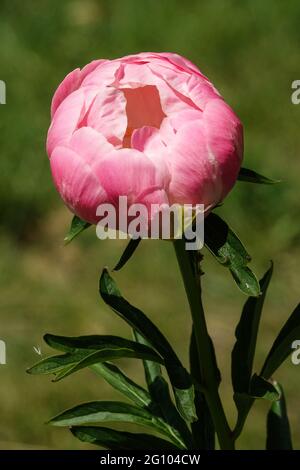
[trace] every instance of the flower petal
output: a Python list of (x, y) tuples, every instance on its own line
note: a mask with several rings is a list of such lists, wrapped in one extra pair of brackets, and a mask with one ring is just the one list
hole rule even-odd
[(102, 63), (106, 62), (106, 60), (95, 60), (88, 64), (81, 70), (78, 68), (69, 73), (64, 79), (58, 87), (53, 97), (51, 105), (51, 118), (52, 120), (57, 109), (64, 99), (74, 91), (78, 89), (82, 82), (85, 77), (89, 74)]
[(93, 223), (97, 223), (96, 210), (98, 205), (107, 200), (107, 195), (100, 183), (96, 175), (89, 165), (74, 151), (65, 147), (56, 147), (53, 152), (50, 160), (51, 170), (55, 185), (62, 198), (70, 210), (87, 222)]
[(112, 144), (110, 144), (102, 134), (92, 128), (86, 127), (82, 127), (74, 132), (69, 143), (68, 147), (81, 156), (84, 161), (91, 166), (98, 164), (100, 160), (106, 157), (114, 148)]
[(64, 99), (70, 94), (77, 89), (80, 83), (80, 70), (81, 69), (77, 68), (66, 76), (57, 89), (53, 97), (51, 105), (51, 118), (52, 120), (57, 109)]
[(144, 154), (134, 149), (120, 149), (113, 152), (97, 166), (97, 174), (102, 185), (106, 191), (111, 202), (118, 203), (119, 196), (128, 196), (129, 204), (140, 202), (145, 194), (152, 192), (156, 190), (164, 189), (165, 179), (165, 175), (162, 170), (157, 168)]
[(220, 200), (222, 188), (221, 177), (218, 166), (215, 161), (211, 159), (207, 149), (205, 136), (202, 129), (202, 120), (198, 121), (192, 121), (179, 129), (170, 150), (170, 157), (169, 164), (171, 175), (171, 181), (169, 189), (169, 198), (172, 202), (183, 204), (203, 204), (207, 207), (216, 204)]
[(50, 158), (55, 146), (67, 145), (69, 142), (74, 132), (78, 127), (96, 94), (97, 90), (95, 87), (86, 87), (84, 88), (80, 88), (67, 96), (57, 109), (49, 129), (47, 139), (47, 151), (49, 158)]
[(105, 87), (99, 91), (86, 117), (86, 126), (89, 126), (101, 133), (107, 140), (109, 142), (116, 146), (121, 146), (127, 127), (126, 104), (126, 100), (124, 94), (120, 91), (111, 87)]
[(207, 147), (209, 151), (214, 157), (218, 163), (222, 174), (223, 187), (222, 198), (226, 195), (233, 186), (236, 180), (239, 170), (243, 155), (243, 128), (240, 121), (230, 107), (223, 101), (223, 100), (217, 99), (208, 103), (203, 114), (203, 131), (206, 137)]

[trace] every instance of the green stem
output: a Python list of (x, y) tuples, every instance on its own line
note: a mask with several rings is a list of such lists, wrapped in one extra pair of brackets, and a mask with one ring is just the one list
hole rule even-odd
[(175, 239), (174, 245), (178, 262), (181, 272), (192, 316), (199, 358), (199, 362), (203, 379), (204, 394), (209, 408), (218, 438), (221, 449), (228, 450), (234, 449), (234, 441), (231, 430), (227, 421), (219, 394), (218, 389), (219, 384), (216, 372), (215, 359), (213, 350), (211, 346), (211, 340), (208, 332), (202, 303), (201, 290), (200, 273), (198, 267), (197, 252), (193, 251), (187, 251), (185, 248), (185, 239)]

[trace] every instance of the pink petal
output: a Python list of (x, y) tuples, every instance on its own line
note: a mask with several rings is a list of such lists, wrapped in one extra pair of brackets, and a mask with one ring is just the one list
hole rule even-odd
[(230, 107), (224, 101), (219, 99), (210, 101), (207, 105), (203, 114), (203, 131), (205, 134), (208, 148), (218, 164), (222, 173), (223, 189), (222, 198), (226, 195), (235, 183), (239, 170), (243, 154), (243, 128), (240, 121)]
[(155, 127), (148, 126), (144, 126), (144, 127), (137, 129), (134, 130), (132, 134), (131, 141), (131, 147), (142, 152), (145, 150), (146, 143), (155, 135), (158, 134), (158, 129)]
[(72, 149), (75, 153), (79, 154), (84, 161), (91, 166), (98, 164), (100, 160), (107, 156), (114, 148), (112, 144), (110, 144), (102, 134), (92, 128), (82, 127), (74, 132), (72, 136), (68, 147)]
[(98, 219), (96, 215), (96, 210), (99, 205), (107, 200), (107, 195), (100, 183), (96, 175), (88, 164), (76, 153), (72, 150), (65, 147), (56, 147), (52, 154), (50, 162), (52, 174), (56, 188), (70, 210), (87, 222), (96, 223)]
[(191, 75), (186, 85), (187, 87), (187, 93), (189, 97), (195, 104), (199, 108), (203, 110), (208, 102), (213, 99), (220, 98), (221, 96), (214, 86), (207, 80), (200, 78), (195, 75)]
[[(188, 93), (188, 88), (187, 84), (191, 76), (191, 74), (173, 67), (167, 61), (163, 62), (155, 59), (149, 63), (148, 66), (153, 73), (158, 77), (162, 79), (170, 88), (176, 92), (180, 99), (187, 103), (187, 104), (193, 108), (196, 108), (196, 106), (190, 99)], [(199, 76), (195, 76), (198, 80), (199, 80)]]
[(201, 76), (204, 77), (204, 76), (200, 71), (196, 65), (191, 62), (191, 61), (184, 57), (175, 53), (167, 53), (163, 52), (165, 53), (160, 53), (159, 56), (162, 57), (167, 60), (174, 65), (188, 72), (196, 74)]
[(218, 165), (210, 157), (206, 144), (206, 139), (202, 129), (202, 120), (199, 121), (192, 121), (179, 129), (170, 150), (170, 161), (171, 181), (169, 189), (169, 197), (172, 202), (191, 204), (203, 204), (207, 207), (220, 201), (222, 186)]
[(180, 111), (188, 108), (190, 103), (194, 107), (196, 106), (187, 98), (186, 98), (168, 84), (162, 77), (155, 73), (149, 68), (148, 64), (126, 64), (123, 69), (123, 75), (119, 82), (118, 86), (123, 89), (144, 87), (146, 85), (152, 85), (157, 87), (159, 93), (162, 111), (166, 115)]
[(105, 86), (114, 84), (115, 79), (115, 75), (120, 67), (120, 61), (118, 60), (113, 61), (107, 60), (99, 65), (92, 71), (86, 75), (82, 82), (82, 86), (88, 86), (93, 85), (98, 86), (102, 88)]
[(84, 87), (86, 88), (81, 88), (72, 93), (64, 100), (56, 111), (48, 132), (47, 141), (47, 151), (49, 158), (50, 158), (54, 148), (59, 145), (67, 145), (71, 138), (74, 132), (78, 127), (96, 94), (97, 89), (94, 87)]
[(74, 91), (78, 89), (82, 82), (84, 78), (100, 65), (107, 61), (104, 60), (95, 60), (88, 64), (81, 70), (78, 68), (68, 74), (61, 83), (58, 87), (53, 97), (51, 107), (51, 118), (52, 120), (57, 109), (64, 99)]
[(175, 134), (180, 128), (184, 126), (189, 122), (197, 120), (198, 121), (202, 119), (202, 112), (199, 110), (197, 110), (190, 108), (177, 113), (176, 113), (172, 115), (168, 118), (167, 119), (169, 125), (173, 130)]
[(52, 119), (57, 109), (63, 100), (71, 93), (77, 89), (80, 83), (80, 70), (81, 69), (77, 68), (66, 76), (57, 89), (53, 97), (51, 107), (51, 119)]
[(118, 203), (118, 198), (123, 195), (128, 196), (130, 205), (132, 203), (141, 202), (143, 195), (160, 189), (164, 189), (164, 180), (165, 176), (161, 170), (157, 169), (153, 163), (142, 153), (133, 149), (123, 149), (115, 151), (102, 161), (97, 168), (97, 173), (102, 185), (106, 191), (111, 202)]
[(100, 90), (89, 111), (86, 117), (86, 125), (92, 127), (103, 135), (111, 143), (116, 146), (121, 146), (127, 126), (126, 105), (126, 100), (124, 94), (120, 91), (111, 87), (105, 87)]
[(104, 59), (100, 59), (98, 60), (94, 60), (82, 68), (80, 75), (81, 81), (82, 82), (87, 76), (93, 72), (101, 66), (109, 61)]
[(132, 148), (142, 151), (154, 164), (158, 170), (164, 174), (164, 187), (167, 188), (169, 184), (170, 180), (170, 175), (168, 165), (168, 160), (167, 156), (168, 150), (166, 145), (163, 140), (164, 136), (164, 133), (157, 129), (152, 127), (145, 126), (144, 128), (136, 129), (132, 135), (131, 144)]

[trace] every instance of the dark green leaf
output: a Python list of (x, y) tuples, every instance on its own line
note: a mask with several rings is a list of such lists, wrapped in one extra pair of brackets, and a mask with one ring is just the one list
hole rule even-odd
[(128, 323), (148, 341), (159, 353), (164, 359), (166, 368), (172, 384), (178, 408), (182, 416), (188, 421), (192, 421), (196, 418), (194, 406), (194, 388), (190, 377), (186, 370), (182, 365), (179, 359), (169, 343), (160, 331), (149, 319), (142, 311), (133, 306), (122, 297), (116, 285), (105, 268), (102, 274), (100, 281), (100, 293), (104, 301), (123, 319)]
[(83, 231), (88, 228), (91, 224), (87, 222), (84, 221), (75, 215), (72, 220), (70, 229), (64, 239), (64, 243), (67, 244), (69, 243)]
[(129, 340), (113, 336), (84, 336), (72, 338), (52, 335), (45, 335), (45, 341), (51, 346), (64, 351), (70, 351), (63, 355), (50, 357), (42, 360), (27, 371), (32, 374), (44, 374), (55, 373), (56, 375), (55, 382), (85, 367), (90, 366), (99, 362), (122, 358), (133, 358), (148, 359), (160, 362), (163, 362), (159, 355), (154, 351), (148, 347)]
[(91, 367), (94, 371), (106, 380), (110, 385), (133, 401), (136, 405), (144, 407), (149, 407), (152, 401), (149, 392), (144, 389), (133, 381), (122, 372), (119, 368), (114, 365), (106, 362), (96, 364)]
[(275, 401), (279, 400), (280, 396), (280, 393), (272, 383), (266, 380), (262, 377), (257, 375), (258, 374), (254, 374), (251, 380), (250, 385), (249, 393), (252, 397), (257, 398), (262, 398), (271, 401)]
[(293, 341), (299, 339), (300, 335), (300, 305), (299, 303), (281, 330), (279, 334), (275, 340), (271, 349), (266, 359), (264, 364), (260, 375), (268, 379), (279, 367), (284, 361), (288, 357), (292, 350), (291, 348)]
[[(153, 391), (153, 385), (155, 382), (157, 378), (162, 376), (161, 367), (157, 362), (155, 362), (147, 360), (143, 361), (145, 376), (145, 378), (148, 388), (153, 399), (157, 401), (158, 396), (156, 394), (154, 389)], [(143, 344), (150, 347), (150, 343), (139, 333), (135, 330), (133, 330), (134, 337), (137, 343)], [(152, 392), (154, 392), (154, 396), (153, 394)]]
[(125, 349), (128, 348), (147, 353), (160, 363), (162, 363), (162, 360), (153, 349), (146, 345), (142, 345), (136, 342), (121, 337), (109, 335), (90, 335), (75, 337), (69, 337), (47, 334), (44, 337), (45, 342), (50, 346), (56, 349), (67, 352), (75, 352), (82, 349), (87, 350), (102, 350), (108, 347)]
[(131, 239), (127, 245), (120, 259), (114, 269), (114, 271), (118, 271), (123, 268), (126, 263), (127, 263), (134, 253), (138, 246), (141, 241), (140, 237), (137, 239)]
[(277, 389), (281, 396), (279, 400), (273, 403), (268, 413), (267, 420), (267, 433), (266, 450), (292, 450), (292, 443), (291, 434), (288, 416), (287, 414), (286, 403), (283, 390), (280, 384), (274, 383)]
[(176, 430), (173, 430), (173, 434), (170, 434), (169, 428), (163, 420), (153, 415), (145, 409), (134, 406), (126, 403), (109, 401), (95, 401), (88, 403), (82, 404), (70, 409), (51, 419), (49, 423), (56, 426), (73, 426), (96, 423), (109, 422), (124, 422), (136, 424), (153, 428), (157, 431), (168, 436), (173, 442), (182, 447), (184, 447), (180, 437)]
[(257, 339), (259, 325), (263, 306), (267, 290), (273, 271), (273, 264), (266, 273), (260, 282), (260, 287), (262, 295), (258, 297), (249, 297), (244, 306), (242, 312), (241, 317), (235, 332), (236, 340), (232, 353), (232, 362), (231, 373), (234, 392), (241, 393), (248, 393), (250, 381), (253, 371), (253, 364)]
[(49, 423), (56, 426), (71, 426), (94, 423), (105, 422), (119, 422), (117, 421), (139, 424), (152, 427), (155, 426), (156, 419), (149, 411), (126, 403), (114, 401), (95, 401), (87, 403), (81, 404), (63, 412), (50, 420)]
[(254, 171), (246, 168), (240, 168), (240, 171), (238, 176), (238, 180), (241, 181), (259, 184), (275, 184), (280, 182), (280, 180), (274, 180), (261, 175)]
[[(195, 386), (195, 403), (198, 420), (191, 424), (194, 442), (197, 449), (211, 450), (215, 450), (215, 431), (212, 419), (204, 394)], [(190, 346), (190, 359), (191, 373), (194, 380), (196, 382), (202, 386), (203, 382), (199, 360), (194, 330), (192, 332)]]
[(241, 433), (245, 422), (245, 421), (252, 406), (255, 401), (255, 398), (251, 397), (248, 393), (243, 393), (235, 392), (233, 397), (235, 403), (238, 410), (238, 416), (236, 424), (233, 433), (236, 439)]
[(211, 213), (205, 218), (205, 245), (216, 258), (218, 262), (229, 269), (239, 288), (248, 295), (255, 296), (260, 295), (260, 290), (257, 278), (247, 265), (251, 258), (237, 236), (220, 217), (215, 214)]
[[(170, 393), (168, 384), (162, 375), (160, 364), (147, 360), (143, 361), (146, 381), (149, 391), (153, 401), (152, 408), (155, 407), (166, 422), (170, 424), (173, 428), (177, 429), (186, 445), (189, 449), (193, 447), (191, 434), (185, 422), (178, 412), (172, 400)], [(141, 344), (150, 346), (150, 343), (135, 330), (133, 331), (135, 340)]]
[(71, 431), (73, 435), (82, 441), (100, 446), (110, 450), (114, 450), (118, 451), (123, 450), (160, 450), (165, 451), (178, 449), (178, 447), (165, 440), (149, 434), (124, 432), (103, 427), (93, 426), (79, 426), (77, 427), (72, 427)]

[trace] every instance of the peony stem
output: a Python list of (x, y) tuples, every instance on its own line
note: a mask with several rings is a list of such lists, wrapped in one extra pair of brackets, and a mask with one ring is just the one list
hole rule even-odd
[(196, 339), (199, 358), (199, 362), (203, 379), (203, 390), (211, 415), (218, 438), (221, 449), (227, 450), (234, 449), (234, 441), (231, 430), (228, 424), (218, 390), (218, 380), (215, 371), (215, 362), (214, 353), (211, 347), (211, 341), (208, 332), (202, 303), (200, 278), (201, 274), (197, 257), (198, 253), (195, 251), (187, 251), (185, 248), (185, 239), (175, 239), (174, 245), (178, 262), (182, 276), (191, 312)]

